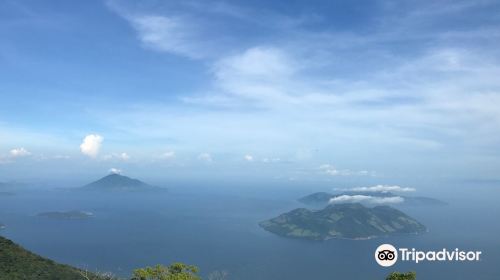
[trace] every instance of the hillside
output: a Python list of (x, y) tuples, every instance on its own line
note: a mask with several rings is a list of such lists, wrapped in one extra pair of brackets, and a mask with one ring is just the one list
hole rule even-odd
[(422, 224), (400, 211), (388, 206), (378, 206), (373, 208), (369, 208), (357, 203), (355, 204), (341, 204), (331, 205), (321, 210), (313, 211), (302, 208), (296, 209), (269, 220), (260, 223), (260, 226), (269, 231), (282, 236), (289, 237), (316, 240), (325, 240), (334, 238), (365, 239), (388, 235), (401, 234), (417, 234), (425, 231), (427, 229)]
[[(51, 260), (39, 256), (28, 251), (9, 240), (0, 236), (0, 280), (26, 280), (30, 279), (43, 280), (84, 280), (80, 270), (70, 266), (57, 263)], [(90, 279), (102, 280), (104, 279), (89, 273)]]

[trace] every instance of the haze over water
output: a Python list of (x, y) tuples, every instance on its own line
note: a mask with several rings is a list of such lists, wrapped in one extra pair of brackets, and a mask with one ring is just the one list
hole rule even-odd
[[(229, 189), (235, 186), (219, 186), (220, 190), (227, 189), (227, 194), (198, 191), (194, 188), (172, 188), (169, 192), (161, 194), (83, 194), (57, 190), (20, 193), (14, 196), (1, 197), (0, 215), (8, 226), (1, 234), (40, 254), (58, 261), (94, 270), (110, 271), (122, 276), (130, 275), (132, 269), (158, 263), (168, 263), (176, 261), (197, 264), (205, 275), (214, 270), (227, 270), (231, 279), (305, 279), (310, 276), (316, 279), (382, 279), (391, 270), (417, 270), (419, 278), (430, 279), (449, 277), (456, 279), (496, 279), (497, 270), (495, 265), (500, 259), (500, 243), (497, 237), (500, 233), (500, 222), (493, 217), (500, 209), (494, 198), (499, 194), (496, 188), (466, 185), (459, 186), (455, 185), (448, 188), (456, 194), (440, 198), (449, 202), (449, 206), (429, 207), (404, 207), (404, 211), (427, 226), (430, 232), (417, 236), (405, 236), (381, 238), (370, 240), (332, 240), (321, 242), (291, 239), (276, 236), (260, 228), (257, 223), (298, 207), (304, 207), (293, 199), (309, 193), (310, 189), (295, 188), (288, 190), (283, 186), (267, 186), (268, 190), (235, 193)], [(482, 261), (475, 263), (444, 263), (398, 264), (388, 269), (377, 265), (373, 256), (375, 248), (382, 243), (390, 243), (398, 247), (416, 248), (422, 250), (459, 249), (484, 251)], [(85, 220), (53, 220), (34, 216), (40, 211), (82, 210), (94, 212), (95, 217)], [(470, 192), (474, 195), (461, 195)]]

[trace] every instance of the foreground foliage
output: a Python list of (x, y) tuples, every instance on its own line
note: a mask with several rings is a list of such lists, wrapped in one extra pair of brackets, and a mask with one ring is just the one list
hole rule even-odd
[(393, 272), (385, 279), (388, 280), (416, 280), (416, 272), (406, 272), (408, 273)]
[[(67, 265), (59, 264), (49, 259), (39, 256), (28, 251), (9, 240), (0, 236), (0, 280), (120, 280), (110, 274), (93, 273), (72, 267)], [(141, 268), (134, 271), (132, 280), (202, 280), (198, 274), (198, 267), (181, 263), (174, 263), (168, 266), (158, 265), (151, 267)], [(416, 280), (416, 272), (411, 272), (403, 273), (397, 272), (392, 272), (385, 280)], [(215, 271), (208, 275), (208, 280), (228, 280), (228, 273), (224, 271)]]
[(168, 266), (158, 265), (152, 267), (148, 267), (140, 269), (136, 269), (134, 272), (134, 276), (131, 280), (202, 280), (197, 274), (199, 269), (196, 266), (188, 265), (181, 263), (174, 263)]

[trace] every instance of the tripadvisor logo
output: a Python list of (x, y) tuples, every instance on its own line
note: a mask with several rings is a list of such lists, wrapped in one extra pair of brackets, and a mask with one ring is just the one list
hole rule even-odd
[(375, 258), (378, 264), (382, 266), (387, 267), (394, 265), (397, 262), (398, 258), (398, 254), (397, 249), (393, 246), (389, 244), (382, 244), (376, 249), (375, 254)]
[(393, 246), (389, 244), (381, 244), (375, 251), (375, 259), (378, 264), (382, 266), (387, 267), (394, 265), (398, 260), (398, 255), (401, 262), (402, 261), (407, 261), (417, 263), (425, 261), (458, 261), (462, 262), (467, 261), (479, 261), (482, 253), (481, 251), (464, 251), (457, 248), (451, 251), (444, 248), (438, 251), (420, 251), (415, 249), (401, 248), (397, 249)]

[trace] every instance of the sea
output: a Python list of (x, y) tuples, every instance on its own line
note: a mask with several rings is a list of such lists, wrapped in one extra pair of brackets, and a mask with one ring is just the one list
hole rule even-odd
[[(235, 186), (221, 186), (216, 193), (209, 190), (198, 191), (196, 187), (170, 187), (168, 191), (159, 193), (83, 193), (63, 189), (22, 191), (10, 196), (0, 196), (0, 222), (6, 225), (1, 234), (33, 252), (56, 261), (92, 271), (111, 272), (120, 277), (129, 277), (134, 269), (152, 265), (179, 262), (196, 265), (205, 280), (212, 271), (226, 271), (230, 280), (305, 280), (384, 279), (391, 271), (416, 271), (418, 280), (441, 279), (500, 280), (500, 186), (469, 183), (461, 183), (440, 189), (432, 195), (447, 202), (446, 206), (417, 206), (403, 208), (404, 212), (426, 225), (428, 232), (419, 235), (384, 237), (367, 240), (344, 240), (312, 241), (279, 237), (260, 228), (259, 222), (299, 207), (306, 207), (297, 201), (299, 197), (319, 190), (309, 186), (290, 190), (283, 186), (271, 186), (254, 191), (234, 191)], [(430, 262), (398, 262), (392, 267), (380, 267), (374, 259), (375, 248), (386, 243), (402, 247), (424, 251), (431, 250), (453, 249), (482, 251), (480, 261)], [(76, 210), (93, 212), (94, 216), (84, 220), (55, 220), (36, 216), (39, 212)]]

